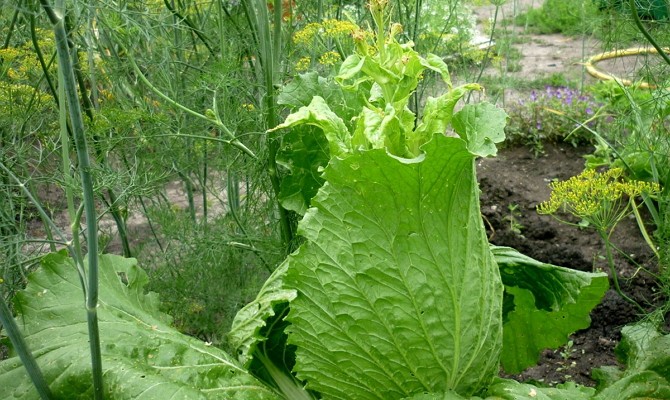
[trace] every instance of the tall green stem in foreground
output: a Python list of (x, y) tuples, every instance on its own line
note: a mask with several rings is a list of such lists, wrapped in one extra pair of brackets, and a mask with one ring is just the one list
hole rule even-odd
[(78, 165), (82, 183), (84, 209), (86, 218), (88, 255), (88, 275), (87, 284), (85, 288), (87, 317), (93, 379), (94, 395), (95, 400), (103, 399), (102, 365), (97, 313), (98, 291), (98, 266), (97, 225), (91, 169), (81, 109), (77, 95), (75, 79), (68, 43), (64, 20), (64, 7), (54, 8), (45, 0), (40, 1), (52, 24), (55, 35), (59, 66), (63, 72), (62, 76), (69, 113), (78, 159)]
[[(49, 388), (38, 365), (34, 357), (28, 348), (26, 343), (10, 311), (5, 302), (4, 298), (0, 295), (0, 323), (6, 330), (8, 336), (28, 373), (28, 375), (42, 399), (49, 399), (53, 398)], [(0, 169), (8, 179), (15, 182), (24, 195), (36, 208), (45, 226), (47, 226), (61, 239), (60, 243), (65, 245), (69, 252), (74, 255), (76, 253), (70, 242), (67, 242), (65, 236), (49, 217), (43, 208), (23, 182), (0, 160)], [(83, 270), (78, 270), (81, 279)]]
[(0, 295), (0, 324), (5, 328), (14, 348), (18, 354), (41, 399), (46, 400), (53, 398), (48, 385), (44, 379), (43, 375), (32, 354), (28, 349), (26, 344), (12, 315), (3, 297)]
[[(276, 101), (276, 91), (275, 86), (280, 69), (279, 59), (282, 45), (281, 35), (282, 19), (282, 1), (275, 1), (271, 23), (266, 1), (257, 0), (248, 0), (245, 5), (245, 9), (249, 25), (256, 41), (256, 51), (261, 70), (264, 90), (263, 97), (267, 128), (273, 128), (278, 125)], [(267, 166), (269, 178), (276, 197), (279, 198), (280, 188), (280, 181), (276, 159), (279, 148), (279, 140), (269, 134), (266, 138), (268, 153)], [(295, 227), (291, 223), (289, 212), (277, 201), (282, 243), (289, 254), (295, 245), (294, 236)]]

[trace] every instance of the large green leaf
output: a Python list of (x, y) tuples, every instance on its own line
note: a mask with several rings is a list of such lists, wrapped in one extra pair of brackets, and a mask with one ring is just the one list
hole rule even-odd
[(310, 126), (303, 125), (295, 127), (283, 136), (281, 147), (277, 155), (277, 163), (291, 172), (281, 180), (279, 198), (281, 205), (286, 209), (294, 211), (303, 216), (309, 205), (311, 200), (323, 183), (321, 176), (321, 171), (327, 164), (329, 160), (329, 149), (328, 142), (322, 131)]
[(559, 311), (563, 305), (578, 303), (579, 297), (582, 290), (589, 287), (596, 291), (592, 292), (602, 297), (609, 286), (607, 274), (603, 272), (591, 273), (561, 267), (541, 262), (525, 255), (512, 248), (492, 245), (491, 249), (500, 268), (501, 277), (505, 286), (510, 287), (516, 286), (531, 291), (535, 299), (535, 308), (547, 311)]
[(255, 300), (244, 307), (235, 316), (229, 336), (229, 341), (231, 345), (235, 350), (239, 360), (247, 367), (252, 361), (253, 354), (259, 343), (264, 342), (269, 337), (260, 333), (261, 329), (266, 326), (269, 319), (275, 316), (275, 306), (290, 302), (297, 296), (295, 290), (287, 289), (283, 287), (283, 280), (286, 273), (287, 264), (283, 263), (272, 274), (261, 289)]
[[(136, 264), (135, 260), (104, 254), (100, 259), (100, 289), (98, 313), (106, 397), (110, 399), (276, 399), (277, 397), (250, 375), (223, 351), (180, 333), (170, 326), (170, 317), (159, 311), (157, 297), (154, 293), (144, 294), (147, 276)], [(60, 253), (45, 256), (41, 268), (31, 275), (26, 290), (17, 296), (18, 322), (55, 396), (60, 399), (92, 399), (92, 386), (85, 306), (78, 275), (71, 259)], [(19, 359), (15, 356), (0, 363), (0, 386), (3, 398), (22, 399), (36, 399), (37, 395)]]
[[(613, 367), (595, 370), (594, 375), (600, 382), (600, 386), (608, 386), (593, 399), (601, 400), (638, 399), (670, 399), (670, 335), (660, 333), (654, 324), (647, 322), (642, 322), (637, 324), (627, 326), (622, 329), (622, 340), (615, 350), (620, 360), (627, 367), (625, 371), (620, 371)], [(608, 375), (610, 379), (602, 379)]]
[(304, 124), (315, 126), (321, 129), (328, 140), (329, 145), (329, 149), (331, 156), (337, 156), (343, 153), (350, 151), (351, 147), (350, 140), (351, 142), (350, 134), (347, 127), (342, 119), (332, 111), (324, 99), (315, 95), (308, 106), (301, 107), (298, 111), (289, 115), (284, 122), (276, 127), (269, 130), (268, 132), (272, 132), (281, 129), (288, 128)]
[(414, 159), (402, 159), (391, 156), (382, 149), (355, 154), (343, 159), (332, 159), (324, 174), (326, 181), (300, 225), (300, 231), (307, 241), (296, 254), (289, 257), (285, 285), (296, 290), (299, 295), (291, 302), (289, 343), (297, 346), (295, 370), (299, 379), (307, 382), (307, 387), (322, 393), (325, 399), (388, 399), (405, 397), (420, 393), (453, 390), (467, 396), (483, 388), (497, 372), (501, 338), (502, 285), (481, 221), (473, 156), (466, 148), (464, 140), (437, 135), (423, 149), (426, 153)]
[(609, 287), (608, 278), (605, 273), (590, 273), (572, 270), (540, 262), (522, 254), (512, 248), (492, 246), (492, 250), (499, 267), (502, 280), (505, 287), (505, 304), (510, 306), (504, 308), (504, 330), (503, 351), (501, 361), (504, 369), (509, 373), (518, 373), (537, 363), (541, 351), (548, 348), (557, 348), (567, 342), (569, 335), (590, 325), (590, 312), (600, 301)]
[(461, 110), (454, 115), (452, 122), (453, 128), (460, 137), (467, 141), (469, 150), (482, 157), (493, 156), (497, 154), (497, 149), (495, 144), (501, 142), (505, 139), (504, 128), (506, 124), (507, 114), (501, 109), (487, 102), (473, 104), (468, 104)]

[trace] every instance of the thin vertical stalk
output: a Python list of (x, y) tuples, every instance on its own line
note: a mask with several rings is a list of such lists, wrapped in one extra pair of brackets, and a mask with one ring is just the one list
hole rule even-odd
[[(418, 34), (421, 16), (422, 0), (415, 0), (415, 5), (413, 25), (411, 33), (411, 39), (417, 49), (419, 47), (417, 43)], [(416, 116), (415, 123), (416, 125), (421, 118), (420, 111), (420, 95), (421, 95), (419, 91), (415, 91), (412, 94), (412, 110)]]
[(208, 155), (207, 148), (208, 142), (204, 142), (203, 147), (203, 167), (201, 183), (202, 194), (203, 208), (203, 216), (202, 221), (206, 233), (208, 227), (207, 223), (208, 219), (207, 188), (208, 166)]
[(2, 49), (7, 49), (11, 40), (12, 35), (21, 9), (23, 1), (21, 0), (20, 0), (17, 6), (9, 26), (8, 33), (3, 44)]
[(109, 201), (101, 194), (101, 199), (105, 202), (116, 224), (119, 237), (122, 248), (123, 257), (132, 257), (132, 252), (130, 248), (130, 243), (128, 238), (126, 221), (122, 214), (121, 210), (119, 207), (119, 201), (114, 191), (108, 187), (106, 191)]
[(86, 217), (88, 253), (88, 283), (86, 293), (86, 302), (87, 320), (93, 377), (94, 399), (99, 400), (104, 399), (103, 384), (103, 374), (97, 313), (98, 293), (98, 257), (97, 224), (91, 168), (88, 151), (81, 108), (77, 93), (74, 70), (69, 49), (62, 8), (58, 10), (54, 10), (47, 0), (39, 0), (53, 26), (59, 63), (59, 68), (63, 70), (64, 85), (69, 113), (78, 159), (78, 166), (82, 182), (84, 210)]
[[(68, 131), (67, 110), (65, 102), (59, 102), (59, 119), (60, 131), (61, 153), (61, 162), (62, 172), (65, 183), (64, 188), (69, 220), (71, 223), (72, 241), (74, 250), (72, 257), (76, 260), (82, 260), (83, 256), (81, 249), (79, 234), (79, 224), (76, 216), (77, 212), (74, 202), (74, 195), (72, 191), (74, 180), (71, 173), (70, 144)], [(58, 98), (65, 99), (66, 97), (64, 84), (58, 86)], [(58, 72), (59, 78), (59, 82), (64, 82), (63, 69), (59, 68)]]
[[(490, 45), (493, 41), (493, 37), (496, 30), (500, 8), (500, 5), (496, 1), (493, 20), (491, 26), (491, 33), (489, 37), (489, 45), (487, 48), (486, 53), (483, 60), (488, 60), (492, 45)], [(487, 65), (485, 61), (481, 64), (476, 80), (475, 78), (475, 83), (479, 82)], [(466, 102), (469, 102), (473, 91), (469, 91)], [(504, 102), (504, 96), (503, 98), (503, 104)]]
[(658, 53), (669, 66), (670, 64), (670, 58), (663, 49), (656, 41), (651, 35), (641, 22), (635, 1), (636, 0), (629, 0), (629, 4), (634, 21), (638, 29), (652, 46), (656, 49)]
[(614, 263), (612, 251), (611, 247), (612, 247), (609, 236), (603, 231), (598, 231), (599, 234), (603, 240), (605, 244), (606, 252), (606, 256), (611, 275), (612, 275), (612, 281), (614, 285), (616, 291), (622, 299), (636, 307), (643, 315), (646, 311), (635, 301), (622, 292), (619, 284), (618, 275)]
[[(49, 399), (53, 398), (45, 382), (40, 369), (29, 350), (9, 310), (4, 301), (4, 298), (0, 298), (0, 308), (4, 307), (6, 309), (0, 309), (0, 323), (4, 326), (11, 341), (29, 375), (42, 399)], [(74, 250), (69, 242), (67, 242), (65, 236), (49, 217), (41, 205), (26, 186), (5, 164), (0, 161), (0, 168), (6, 175), (9, 179), (14, 181), (27, 199), (36, 207), (37, 211), (44, 222), (47, 225), (57, 234), (68, 250), (70, 254), (74, 254)], [(78, 267), (79, 274), (83, 287), (83, 271)]]
[[(282, 5), (280, 0), (275, 2), (273, 14), (274, 29), (271, 33), (271, 25), (266, 2), (259, 0), (250, 0), (245, 9), (252, 32), (257, 39), (257, 58), (260, 63), (265, 91), (263, 101), (265, 107), (266, 124), (268, 128), (275, 127), (278, 123), (277, 117), (275, 84), (276, 75), (279, 70), (279, 57), (281, 50)], [(268, 149), (268, 174), (276, 199), (280, 192), (280, 182), (276, 158), (279, 148), (279, 141), (270, 135), (266, 135), (266, 145)], [(288, 211), (277, 202), (282, 243), (288, 254), (293, 250), (294, 242), (294, 234)]]
[(29, 376), (33, 383), (41, 399), (48, 400), (54, 398), (35, 359), (29, 350), (11, 313), (3, 297), (0, 295), (0, 324), (5, 328), (7, 335), (27, 371)]

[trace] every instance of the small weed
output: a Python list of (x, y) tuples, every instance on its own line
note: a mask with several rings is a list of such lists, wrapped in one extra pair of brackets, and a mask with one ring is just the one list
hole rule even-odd
[(561, 357), (565, 360), (568, 360), (574, 352), (576, 350), (573, 348), (574, 344), (573, 340), (569, 340), (567, 344), (564, 346), (560, 352)]
[(505, 218), (509, 223), (509, 227), (510, 231), (518, 235), (522, 236), (521, 232), (524, 227), (517, 219), (522, 215), (519, 209), (520, 208), (518, 204), (509, 204), (508, 207), (509, 214)]

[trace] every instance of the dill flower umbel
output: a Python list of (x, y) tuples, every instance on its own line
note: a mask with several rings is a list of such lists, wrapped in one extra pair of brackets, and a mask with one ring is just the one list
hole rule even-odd
[(310, 57), (301, 57), (296, 63), (295, 67), (296, 71), (300, 72), (305, 71), (310, 67), (311, 61)]
[(326, 19), (321, 22), (308, 23), (304, 28), (296, 32), (293, 37), (294, 43), (301, 45), (310, 46), (315, 38), (320, 37), (324, 39), (330, 38), (333, 39), (340, 39), (349, 36), (359, 29), (357, 25), (351, 22), (332, 19)]
[(334, 51), (330, 51), (325, 53), (319, 58), (318, 62), (323, 65), (333, 65), (341, 61), (341, 57), (340, 57), (339, 53), (338, 53)]
[(637, 181), (624, 181), (621, 177), (623, 171), (619, 168), (614, 168), (602, 173), (589, 169), (565, 181), (554, 182), (550, 184), (552, 191), (549, 200), (538, 205), (537, 210), (539, 214), (553, 214), (561, 210), (565, 211), (587, 221), (595, 227), (598, 231), (607, 232), (611, 231), (617, 223), (632, 211), (632, 202), (634, 198), (644, 193), (649, 194), (656, 194), (660, 192), (660, 186), (656, 183)]

